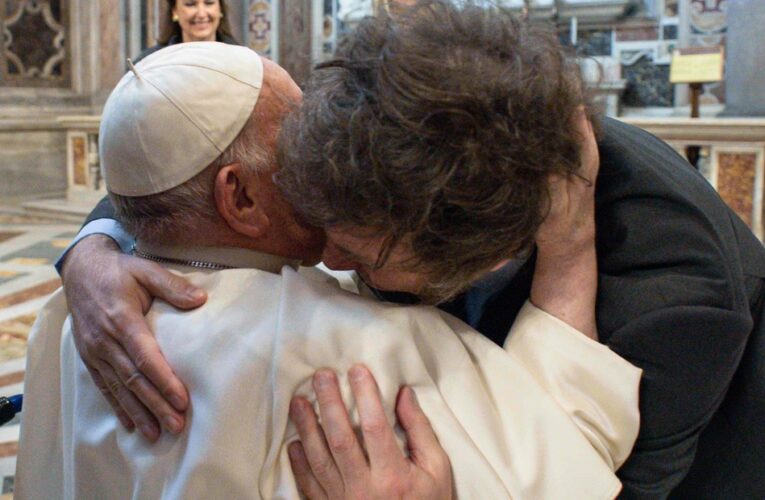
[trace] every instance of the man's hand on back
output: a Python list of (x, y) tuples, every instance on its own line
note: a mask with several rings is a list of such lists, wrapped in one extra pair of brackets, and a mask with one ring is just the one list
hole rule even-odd
[(453, 497), (451, 467), (448, 457), (440, 445), (427, 417), (419, 407), (413, 389), (404, 386), (399, 393), (396, 408), (399, 422), (406, 433), (410, 457), (404, 456), (395, 439), (393, 430), (386, 417), (375, 380), (366, 367), (357, 364), (349, 372), (349, 380), (356, 403), (365, 450), (361, 446), (351, 425), (349, 416), (341, 396), (336, 376), (331, 370), (323, 369), (314, 374), (313, 383), (321, 416), (320, 424), (310, 403), (302, 397), (293, 398), (290, 408), (290, 417), (296, 426), (301, 440), (290, 444), (288, 450), (295, 478), (302, 493), (311, 500), (331, 498), (336, 499), (449, 499)]
[(202, 305), (206, 299), (205, 293), (152, 262), (122, 254), (111, 238), (101, 235), (86, 237), (69, 251), (63, 264), (62, 275), (67, 301), (72, 317), (75, 344), (96, 385), (111, 405), (125, 427), (131, 429), (137, 427), (144, 436), (151, 441), (158, 439), (162, 428), (174, 433), (180, 432), (185, 424), (184, 412), (188, 404), (188, 393), (165, 360), (144, 316), (151, 305), (153, 297), (158, 297), (179, 308), (188, 309)]

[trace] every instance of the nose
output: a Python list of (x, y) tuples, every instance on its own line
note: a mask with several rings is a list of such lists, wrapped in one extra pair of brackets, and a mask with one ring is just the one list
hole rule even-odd
[(202, 17), (208, 17), (208, 7), (204, 1), (199, 1), (196, 5), (195, 17), (201, 18)]

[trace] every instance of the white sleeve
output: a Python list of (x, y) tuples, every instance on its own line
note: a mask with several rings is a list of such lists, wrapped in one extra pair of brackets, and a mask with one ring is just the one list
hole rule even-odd
[(527, 301), (517, 317), (504, 344), (505, 350), (514, 354), (531, 374), (565, 411), (612, 470), (617, 470), (628, 457), (637, 437), (639, 426), (638, 393), (641, 370), (619, 356), (606, 346), (591, 339), (569, 325), (536, 307)]

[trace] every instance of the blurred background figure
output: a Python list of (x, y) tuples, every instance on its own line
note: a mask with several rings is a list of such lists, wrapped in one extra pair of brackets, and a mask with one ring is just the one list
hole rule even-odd
[(162, 48), (179, 43), (206, 41), (217, 41), (229, 44), (240, 45), (232, 33), (227, 14), (226, 0), (166, 0), (163, 5), (164, 13), (160, 22), (160, 33), (157, 44), (143, 51), (134, 62), (138, 61)]

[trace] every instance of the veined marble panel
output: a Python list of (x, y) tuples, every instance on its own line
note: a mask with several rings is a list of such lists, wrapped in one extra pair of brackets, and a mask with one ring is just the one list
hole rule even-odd
[(763, 238), (763, 178), (764, 174), (763, 155), (763, 147), (741, 146), (713, 147), (713, 163), (716, 163), (717, 177), (717, 189), (723, 199), (752, 229), (759, 237)]

